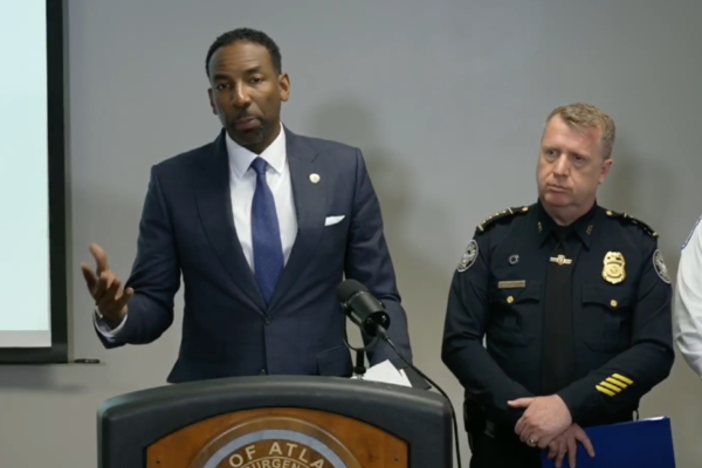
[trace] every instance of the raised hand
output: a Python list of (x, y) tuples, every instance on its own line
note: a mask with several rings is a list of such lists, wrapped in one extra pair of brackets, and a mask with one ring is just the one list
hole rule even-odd
[(95, 259), (97, 267), (94, 272), (87, 263), (83, 263), (81, 267), (88, 289), (96, 304), (101, 314), (110, 321), (119, 322), (128, 314), (128, 302), (134, 294), (134, 290), (130, 288), (123, 290), (121, 281), (109, 267), (106, 252), (99, 246), (93, 243), (90, 247), (90, 251)]

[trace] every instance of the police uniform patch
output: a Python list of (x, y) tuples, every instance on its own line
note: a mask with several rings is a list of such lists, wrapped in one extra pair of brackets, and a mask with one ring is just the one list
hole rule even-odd
[(475, 262), (477, 258), (478, 254), (478, 245), (475, 239), (471, 240), (462, 256), (457, 268), (458, 272), (463, 272), (469, 269)]
[(671, 282), (667, 267), (666, 266), (661, 252), (658, 248), (653, 255), (653, 262), (654, 268), (659, 277), (665, 282), (669, 284)]

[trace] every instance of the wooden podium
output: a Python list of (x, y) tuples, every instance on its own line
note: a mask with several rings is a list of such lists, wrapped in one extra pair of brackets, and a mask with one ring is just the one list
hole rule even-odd
[(451, 468), (453, 459), (452, 416), (449, 402), (442, 396), (422, 390), (380, 383), (329, 377), (262, 376), (213, 380), (172, 385), (132, 393), (110, 399), (102, 404), (98, 412), (98, 456), (100, 468), (395, 468)]

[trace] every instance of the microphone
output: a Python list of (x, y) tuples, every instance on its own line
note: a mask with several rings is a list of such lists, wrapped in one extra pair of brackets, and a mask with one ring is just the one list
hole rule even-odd
[[(421, 371), (411, 363), (407, 361), (397, 349), (387, 333), (390, 323), (390, 318), (386, 311), (383, 303), (371, 294), (365, 286), (356, 280), (348, 279), (339, 284), (337, 288), (337, 297), (344, 313), (351, 321), (357, 325), (368, 335), (374, 338), (374, 343), (379, 338), (388, 344), (395, 353), (405, 364), (437, 389), (442, 396), (447, 400), (451, 409), (455, 444), (456, 459), (458, 468), (462, 468), (459, 444), (458, 424), (454, 407), (448, 395), (434, 382)], [(346, 343), (349, 348), (358, 352), (357, 359), (363, 359), (363, 348), (359, 349), (352, 348)], [(363, 373), (365, 369), (357, 363), (356, 368)]]
[(386, 311), (383, 303), (376, 298), (368, 291), (366, 287), (356, 280), (350, 279), (341, 283), (337, 288), (337, 297), (341, 304), (342, 309), (349, 319), (363, 330), (368, 335), (372, 337), (380, 336), (384, 341), (388, 341), (389, 337), (386, 332), (390, 325), (390, 318)]

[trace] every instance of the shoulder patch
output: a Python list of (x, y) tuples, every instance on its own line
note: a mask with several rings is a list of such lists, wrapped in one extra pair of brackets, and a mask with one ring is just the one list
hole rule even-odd
[(687, 238), (684, 242), (681, 248), (681, 250), (685, 249), (685, 248), (688, 244), (696, 230), (698, 225), (699, 225), (702, 220), (702, 216), (700, 216), (695, 223), (692, 228)]
[(647, 233), (651, 238), (656, 239), (659, 237), (656, 231), (652, 229), (649, 225), (638, 219), (632, 216), (627, 213), (619, 213), (609, 210), (606, 211), (607, 216), (615, 218), (621, 219), (629, 223), (637, 226)]
[(474, 264), (477, 259), (478, 255), (478, 245), (475, 239), (471, 240), (461, 258), (458, 265), (457, 270), (460, 273), (466, 271)]
[(487, 228), (494, 224), (497, 220), (504, 219), (508, 217), (512, 217), (517, 215), (526, 213), (530, 210), (530, 206), (525, 206), (521, 207), (517, 207), (509, 208), (500, 212), (494, 214), (489, 217), (477, 226), (477, 231), (481, 233), (485, 232)]
[(652, 257), (654, 268), (659, 277), (666, 283), (670, 284), (671, 282), (667, 267), (665, 264), (661, 251), (658, 248), (654, 253)]

